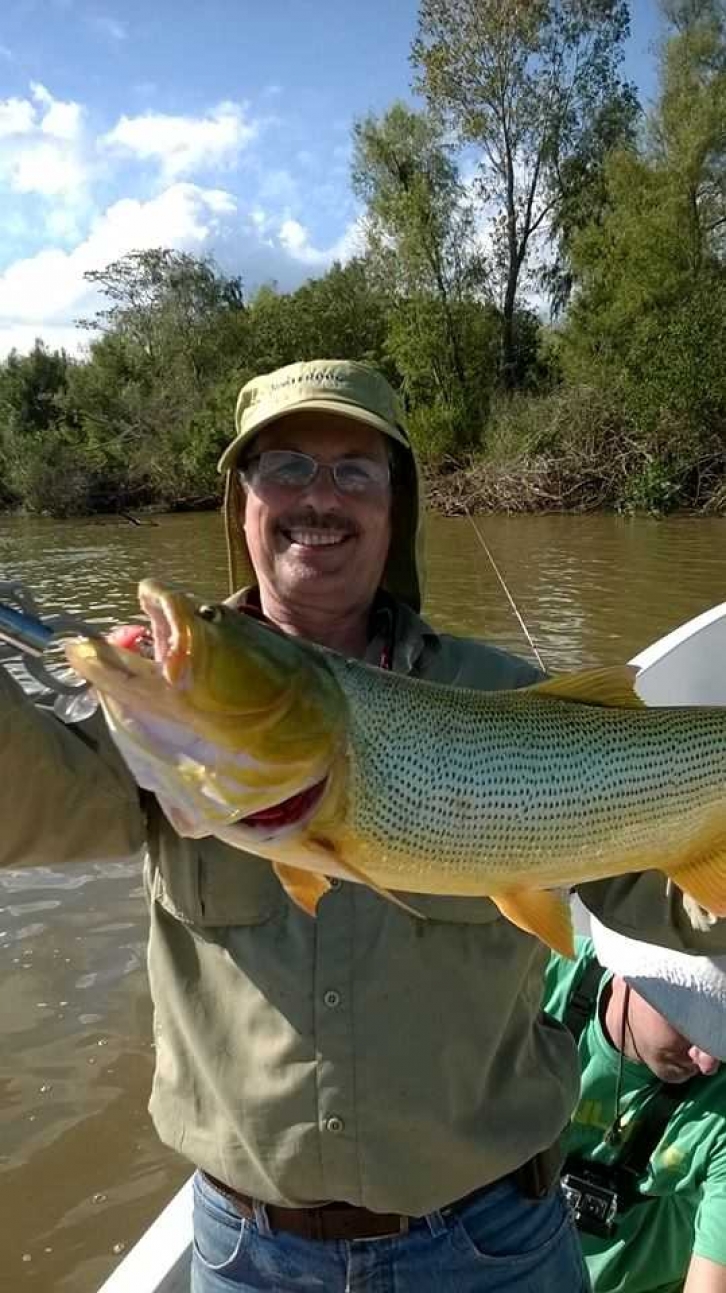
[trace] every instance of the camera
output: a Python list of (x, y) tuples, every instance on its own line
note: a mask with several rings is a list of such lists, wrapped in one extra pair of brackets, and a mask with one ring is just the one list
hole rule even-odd
[(618, 1212), (623, 1208), (622, 1193), (622, 1183), (617, 1169), (598, 1163), (578, 1159), (568, 1158), (564, 1165), (561, 1181), (563, 1191), (578, 1227), (583, 1232), (601, 1237), (610, 1237), (614, 1232)]

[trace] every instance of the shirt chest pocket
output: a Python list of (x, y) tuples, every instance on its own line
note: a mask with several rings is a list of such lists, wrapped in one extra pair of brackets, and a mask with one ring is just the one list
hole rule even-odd
[(228, 846), (210, 836), (200, 840), (178, 838), (163, 820), (149, 834), (149, 883), (152, 901), (158, 901), (171, 915), (185, 923), (202, 927), (249, 926), (265, 923), (286, 899), (269, 862)]

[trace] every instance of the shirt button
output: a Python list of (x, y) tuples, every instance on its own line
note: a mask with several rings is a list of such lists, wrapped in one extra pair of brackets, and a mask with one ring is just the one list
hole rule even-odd
[(327, 990), (324, 995), (324, 1004), (331, 1009), (337, 1007), (340, 1003), (340, 994), (335, 990)]
[(333, 1115), (328, 1118), (326, 1124), (327, 1130), (335, 1134), (342, 1132), (344, 1129), (344, 1122), (340, 1117)]

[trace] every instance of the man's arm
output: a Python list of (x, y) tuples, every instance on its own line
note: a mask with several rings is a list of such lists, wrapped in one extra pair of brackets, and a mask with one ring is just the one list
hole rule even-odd
[(17, 867), (126, 856), (138, 852), (144, 840), (144, 818), (135, 784), (114, 747), (100, 713), (78, 727), (65, 725), (50, 712), (32, 702), (4, 667), (0, 666), (0, 866)]
[(726, 1265), (698, 1255), (693, 1254), (684, 1286), (683, 1293), (726, 1293)]

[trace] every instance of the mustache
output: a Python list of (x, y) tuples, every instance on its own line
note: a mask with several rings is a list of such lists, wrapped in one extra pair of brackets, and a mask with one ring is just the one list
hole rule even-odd
[(278, 528), (284, 530), (301, 529), (327, 531), (331, 533), (339, 533), (347, 536), (358, 534), (358, 527), (352, 520), (343, 514), (335, 511), (318, 512), (310, 507), (300, 509), (291, 510), (279, 518), (277, 524)]

